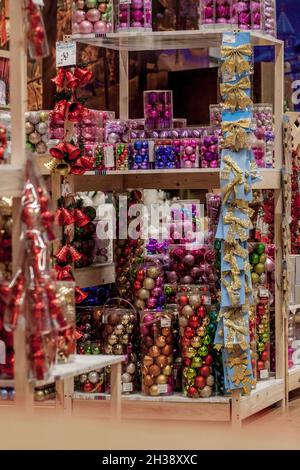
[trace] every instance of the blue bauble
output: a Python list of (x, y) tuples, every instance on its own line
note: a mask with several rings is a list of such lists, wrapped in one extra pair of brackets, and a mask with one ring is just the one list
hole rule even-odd
[(134, 159), (136, 164), (141, 164), (143, 161), (143, 157), (139, 154), (137, 154)]
[(136, 141), (134, 144), (134, 149), (136, 150), (140, 150), (142, 147), (142, 142), (140, 141)]

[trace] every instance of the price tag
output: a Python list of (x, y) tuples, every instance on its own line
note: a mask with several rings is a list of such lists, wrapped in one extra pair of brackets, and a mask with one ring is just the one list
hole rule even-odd
[(223, 37), (223, 43), (234, 44), (235, 44), (236, 40), (236, 38), (235, 34), (224, 34)]
[(110, 145), (104, 147), (104, 164), (106, 168), (114, 168), (115, 163), (114, 154), (114, 147)]
[(163, 394), (167, 393), (168, 389), (168, 385), (166, 384), (158, 384), (157, 386), (158, 392), (159, 394)]
[(154, 141), (148, 141), (149, 158), (149, 162), (154, 162)]
[(124, 4), (122, 5), (126, 4), (130, 4), (129, 5), (133, 2), (130, 0), (119, 0), (119, 4)]
[(69, 41), (71, 42), (57, 42), (56, 45), (56, 66), (57, 68), (61, 67), (70, 66), (76, 65), (76, 42), (75, 42)]
[(123, 383), (122, 386), (122, 391), (125, 392), (132, 392), (133, 390), (133, 383), (131, 382), (129, 383)]
[(161, 327), (165, 327), (169, 328), (171, 326), (171, 322), (170, 318), (166, 318), (164, 317), (162, 318), (161, 319)]
[(260, 373), (260, 379), (268, 379), (269, 377), (269, 372), (266, 368), (266, 370), (261, 370)]
[(5, 344), (1, 339), (0, 341), (0, 364), (6, 364), (6, 348)]

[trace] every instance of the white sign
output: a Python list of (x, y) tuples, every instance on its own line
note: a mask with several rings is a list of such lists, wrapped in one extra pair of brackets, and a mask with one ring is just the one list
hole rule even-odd
[(57, 42), (56, 45), (56, 66), (57, 68), (61, 67), (70, 66), (76, 65), (76, 42), (75, 42), (69, 41), (71, 42)]

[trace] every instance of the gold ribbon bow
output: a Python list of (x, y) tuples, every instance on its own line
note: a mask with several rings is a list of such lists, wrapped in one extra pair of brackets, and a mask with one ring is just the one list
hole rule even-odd
[(223, 134), (227, 135), (224, 139), (223, 148), (231, 148), (238, 152), (239, 150), (248, 148), (248, 135), (247, 131), (249, 131), (251, 123), (249, 119), (241, 119), (233, 122), (225, 121), (221, 124)]
[(251, 58), (253, 51), (251, 45), (241, 45), (237, 47), (227, 46), (223, 46), (221, 49), (221, 57), (224, 61), (221, 67), (222, 73), (229, 73), (232, 77), (235, 73), (240, 74), (245, 72), (249, 73), (251, 69), (251, 62), (246, 58)]
[(224, 108), (229, 110), (233, 112), (239, 109), (244, 109), (253, 105), (253, 103), (251, 99), (244, 90), (249, 90), (251, 87), (250, 79), (248, 77), (244, 77), (238, 82), (234, 84), (225, 83), (220, 85), (221, 94), (224, 101)]
[(238, 312), (235, 311), (234, 315), (234, 319), (224, 319), (224, 325), (227, 329), (225, 340), (225, 347), (231, 350), (234, 346), (239, 345), (244, 352), (249, 346), (249, 342), (247, 339), (248, 329), (240, 314), (241, 313), (238, 309)]

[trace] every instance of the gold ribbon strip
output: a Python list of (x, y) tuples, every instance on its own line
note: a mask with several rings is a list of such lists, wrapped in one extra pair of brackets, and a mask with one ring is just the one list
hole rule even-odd
[(221, 94), (224, 101), (224, 108), (229, 110), (233, 112), (239, 109), (244, 109), (253, 105), (252, 101), (245, 91), (251, 89), (251, 83), (249, 77), (244, 77), (238, 82), (234, 84), (224, 83), (220, 85)]
[(237, 47), (227, 46), (223, 46), (221, 49), (221, 57), (224, 61), (221, 67), (221, 72), (230, 74), (232, 77), (235, 73), (240, 74), (246, 72), (250, 73), (251, 67), (251, 62), (246, 59), (251, 58), (253, 51), (251, 45), (241, 45)]
[(222, 144), (223, 148), (231, 148), (238, 152), (239, 151), (248, 147), (248, 142), (249, 138), (248, 134), (249, 128), (250, 130), (251, 123), (250, 119), (243, 119), (235, 121), (224, 121), (221, 125), (223, 134), (226, 135)]

